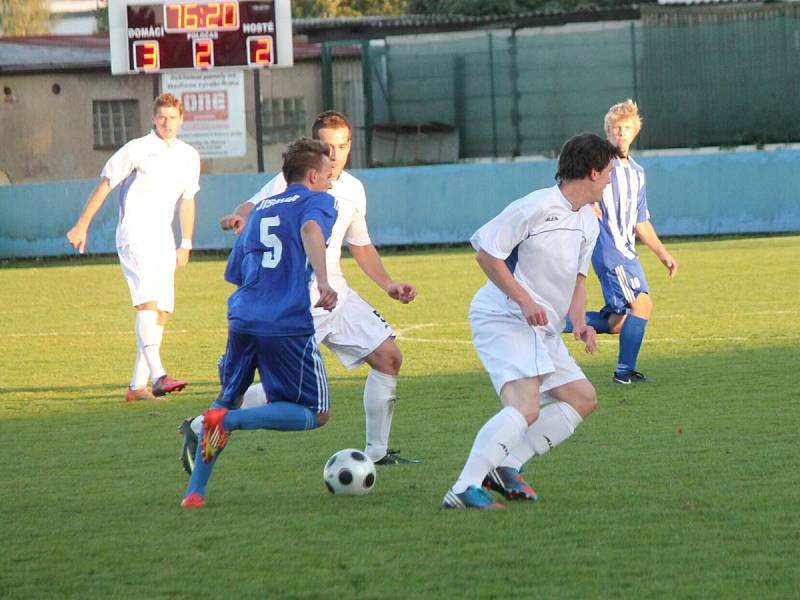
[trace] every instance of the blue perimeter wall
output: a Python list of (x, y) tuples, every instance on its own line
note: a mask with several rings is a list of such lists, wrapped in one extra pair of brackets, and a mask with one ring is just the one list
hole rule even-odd
[[(784, 149), (765, 151), (738, 151), (637, 157), (648, 175), (648, 201), (652, 222), (661, 236), (800, 231), (800, 149)], [(522, 160), (513, 162), (445, 165), (361, 170), (352, 171), (366, 186), (368, 197), (368, 221), (375, 245), (404, 245), (466, 242), (475, 229), (501, 211), (507, 204), (533, 190), (554, 184), (555, 160)], [(7, 186), (0, 187), (0, 257), (58, 256), (73, 253), (64, 235), (74, 223), (97, 182), (93, 180)], [(218, 228), (219, 219), (257, 191), (271, 176), (266, 174), (203, 176), (198, 197), (197, 225), (194, 243), (196, 249), (223, 249), (231, 246), (232, 236)], [(118, 203), (115, 189), (91, 225), (87, 253), (114, 253)]]

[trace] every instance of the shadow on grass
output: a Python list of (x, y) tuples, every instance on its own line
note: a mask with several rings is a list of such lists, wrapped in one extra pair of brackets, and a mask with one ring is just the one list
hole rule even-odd
[[(16, 409), (22, 409), (25, 402), (34, 399), (38, 402), (71, 402), (82, 403), (98, 401), (102, 403), (109, 402), (117, 405), (125, 393), (127, 387), (123, 384), (93, 384), (85, 386), (16, 387), (0, 388), (0, 410), (3, 404)], [(200, 396), (206, 404), (210, 404), (216, 397), (219, 392), (219, 382), (210, 380), (193, 380), (183, 391), (171, 393), (151, 401), (145, 400), (135, 404), (150, 404), (157, 405), (174, 400), (190, 398), (196, 400)], [(335, 388), (338, 382), (343, 386), (353, 386), (357, 387), (363, 385), (363, 378), (330, 378), (329, 382), (330, 386)]]
[[(800, 347), (786, 344), (767, 348), (735, 348), (726, 352), (716, 352), (684, 357), (659, 357), (649, 354), (645, 359), (650, 384), (623, 386), (611, 383), (612, 365), (601, 366), (594, 363), (584, 367), (587, 376), (597, 390), (601, 406), (606, 402), (625, 403), (634, 398), (651, 398), (656, 402), (673, 400), (677, 397), (718, 397), (723, 394), (744, 395), (748, 394), (789, 393), (786, 375), (797, 368), (793, 363)], [(405, 410), (424, 410), (441, 408), (451, 402), (457, 407), (465, 408), (473, 398), (497, 400), (487, 374), (482, 370), (462, 372), (399, 376), (398, 412)], [(114, 382), (87, 385), (21, 386), (0, 388), (0, 401), (11, 402), (29, 395), (44, 395), (43, 400), (116, 399), (119, 392), (124, 392), (126, 385)], [(352, 397), (360, 402), (366, 369), (328, 376), (334, 408), (340, 397)], [(184, 392), (168, 395), (170, 399), (191, 396), (217, 394), (220, 384), (214, 379), (191, 380)], [(423, 404), (417, 402), (418, 397), (427, 399)]]
[[(63, 395), (74, 394), (81, 394), (81, 398), (86, 398), (87, 391), (91, 392), (92, 397), (105, 397), (106, 395), (99, 392), (107, 391), (115, 393), (121, 389), (123, 393), (126, 388), (125, 384), (115, 383), (99, 383), (101, 384), (62, 386), (32, 387), (6, 387), (0, 388), (0, 398), (2, 395), (25, 394), (33, 394), (42, 393)], [(219, 386), (219, 382), (207, 380), (190, 381), (185, 390), (189, 390), (189, 387), (204, 387)]]

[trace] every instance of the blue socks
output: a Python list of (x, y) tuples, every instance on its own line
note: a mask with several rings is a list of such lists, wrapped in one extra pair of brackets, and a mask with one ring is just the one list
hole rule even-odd
[(223, 419), (223, 426), (226, 431), (240, 430), (268, 429), (283, 431), (297, 431), (313, 429), (317, 427), (316, 414), (304, 406), (290, 402), (273, 402), (259, 407), (229, 411)]
[[(283, 431), (293, 431), (314, 429), (318, 426), (316, 414), (306, 407), (290, 402), (276, 402), (253, 408), (229, 411), (223, 419), (223, 426), (226, 431), (240, 430), (269, 429)], [(205, 498), (206, 488), (215, 464), (222, 452), (217, 453), (210, 463), (205, 463), (202, 458), (202, 444), (198, 443), (195, 459), (195, 466), (187, 488), (184, 497), (194, 492)], [(211, 407), (219, 407), (223, 405), (215, 401)], [(203, 434), (202, 429), (199, 437), (201, 441)]]
[[(598, 334), (611, 332), (607, 317), (603, 316), (603, 314), (599, 312), (586, 312), (586, 320), (587, 324), (593, 327)], [(563, 330), (564, 333), (572, 333), (573, 329), (573, 325), (569, 317), (567, 315), (565, 328)]]
[(616, 374), (625, 374), (635, 370), (637, 359), (644, 336), (647, 320), (636, 316), (632, 314), (628, 314), (622, 327), (620, 333), (618, 363), (616, 369)]
[(210, 463), (204, 463), (202, 456), (202, 445), (199, 441), (203, 439), (204, 428), (202, 428), (198, 440), (197, 449), (195, 455), (195, 465), (189, 483), (185, 492), (184, 497), (188, 496), (190, 493), (195, 492), (201, 496), (205, 497), (206, 493), (206, 488), (216, 462), (224, 449), (216, 454)]
[[(635, 370), (639, 352), (643, 341), (647, 320), (628, 313), (620, 331), (618, 362), (616, 368), (616, 374), (625, 374)], [(593, 327), (598, 334), (605, 334), (610, 333), (608, 318), (599, 312), (586, 312), (586, 318), (587, 324)], [(568, 316), (563, 333), (572, 333), (574, 327)]]

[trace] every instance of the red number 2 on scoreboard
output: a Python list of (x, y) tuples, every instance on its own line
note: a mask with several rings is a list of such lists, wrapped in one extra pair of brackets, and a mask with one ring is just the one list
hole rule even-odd
[(272, 63), (272, 38), (269, 36), (252, 36), (247, 38), (248, 48), (248, 64), (252, 66), (257, 65), (263, 67), (269, 67)]
[(255, 61), (260, 64), (265, 64), (269, 65), (271, 61), (271, 38), (267, 37), (266, 38), (262, 38), (257, 41), (257, 48), (255, 54)]
[(213, 41), (208, 39), (200, 39), (198, 40), (194, 40), (194, 64), (195, 68), (204, 69), (210, 68), (214, 66)]

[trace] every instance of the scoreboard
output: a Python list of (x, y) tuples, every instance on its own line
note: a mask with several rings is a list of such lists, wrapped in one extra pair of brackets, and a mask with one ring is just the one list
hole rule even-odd
[(279, 66), (293, 66), (290, 5), (290, 0), (244, 0), (151, 2), (147, 0), (129, 0), (109, 3), (109, 15), (112, 74), (148, 73), (229, 68), (247, 68), (258, 69)]

